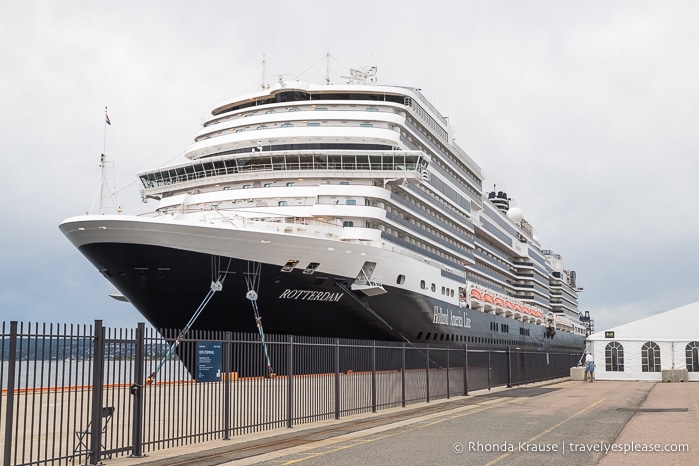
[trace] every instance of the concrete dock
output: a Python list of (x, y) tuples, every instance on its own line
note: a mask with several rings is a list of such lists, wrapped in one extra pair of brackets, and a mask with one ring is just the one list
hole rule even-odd
[(619, 381), (597, 381), (589, 383), (565, 379), (515, 388), (473, 392), (468, 396), (435, 401), (334, 420), (234, 437), (228, 441), (219, 440), (150, 452), (143, 458), (121, 457), (103, 460), (106, 466), (215, 465), (274, 465), (293, 464), (314, 465), (425, 464), (528, 465), (532, 464), (615, 465), (683, 465), (699, 463), (699, 384)]

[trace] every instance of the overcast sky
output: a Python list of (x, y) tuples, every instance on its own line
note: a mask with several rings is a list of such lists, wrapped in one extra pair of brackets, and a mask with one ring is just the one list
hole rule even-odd
[(130, 306), (107, 297), (113, 289), (57, 229), (62, 219), (91, 210), (100, 182), (99, 156), (104, 146), (104, 108), (108, 105), (111, 122), (106, 139), (106, 154), (114, 162), (118, 199), (127, 214), (155, 207), (140, 202), (137, 172), (180, 160), (207, 112), (224, 98), (258, 90), (265, 55), (269, 80), (298, 78), (319, 83), (324, 77), (328, 52), (335, 83), (350, 67), (377, 65), (379, 83), (418, 87), (450, 120), (459, 143), (488, 175), (484, 186), (506, 191), (534, 227), (543, 247), (563, 255), (566, 268), (577, 271), (581, 309), (590, 311), (599, 331), (699, 300), (699, 213), (695, 204), (699, 196), (699, 1), (410, 1), (221, 1), (103, 2), (5, 1), (0, 4), (0, 125), (3, 168), (0, 172), (2, 203), (0, 294), (0, 320), (83, 323), (102, 318), (107, 325), (131, 326), (144, 319)]

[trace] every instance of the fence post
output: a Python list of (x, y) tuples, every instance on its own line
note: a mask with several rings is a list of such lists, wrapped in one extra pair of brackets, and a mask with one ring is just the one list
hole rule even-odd
[(222, 360), (224, 376), (223, 378), (224, 382), (224, 440), (230, 440), (231, 422), (231, 388), (232, 368), (231, 359), (233, 343), (232, 342), (232, 332), (228, 331), (224, 332), (223, 353), (223, 360)]
[(429, 374), (430, 365), (429, 348), (429, 343), (426, 348), (426, 402), (429, 403), (430, 401), (430, 393)]
[(288, 364), (287, 375), (287, 428), (292, 428), (293, 426), (292, 420), (293, 414), (293, 345), (293, 336), (289, 336)]
[(6, 408), (4, 451), (4, 465), (10, 465), (11, 453), (11, 449), (13, 444), (12, 437), (13, 432), (12, 428), (12, 424), (14, 413), (14, 402), (15, 380), (16, 363), (17, 337), (17, 331), (18, 321), (10, 321), (10, 328), (9, 353), (8, 370)]
[(105, 331), (102, 320), (95, 320), (93, 343), (93, 362), (92, 385), (92, 403), (90, 433), (90, 465), (97, 465), (100, 463), (101, 451), (101, 431), (102, 424), (101, 413), (103, 397), (104, 359), (104, 349)]
[(487, 376), (488, 382), (488, 389), (490, 392), (491, 388), (491, 375), (492, 371), (491, 362), (491, 352), (489, 349), (488, 354), (488, 378)]
[(129, 392), (134, 396), (133, 409), (132, 442), (133, 440), (132, 457), (143, 457), (143, 439), (142, 431), (143, 427), (143, 403), (144, 405), (143, 395), (145, 371), (145, 357), (144, 352), (145, 324), (141, 322), (137, 324), (136, 333), (136, 337), (134, 373), (134, 382)]
[(468, 343), (464, 344), (464, 366), (463, 370), (464, 384), (464, 396), (468, 396), (468, 353), (467, 344)]
[(510, 347), (508, 346), (506, 351), (507, 357), (507, 365), (508, 375), (507, 384), (507, 388), (512, 388), (512, 377), (511, 358)]
[(340, 419), (340, 349), (339, 338), (335, 338), (335, 402), (335, 419)]
[(372, 349), (372, 373), (371, 377), (372, 395), (372, 412), (375, 413), (377, 412), (377, 393), (376, 370), (376, 340), (373, 340)]
[(448, 344), (446, 349), (447, 355), (446, 369), (447, 371), (446, 383), (447, 399), (450, 399), (450, 387), (449, 378), (450, 360), (449, 355), (450, 357), (450, 347)]
[(406, 344), (407, 343), (403, 342), (402, 347), (402, 363), (401, 384), (402, 407), (406, 407)]

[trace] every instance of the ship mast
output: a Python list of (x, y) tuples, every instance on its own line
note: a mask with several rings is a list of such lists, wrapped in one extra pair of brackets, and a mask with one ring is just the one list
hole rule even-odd
[(113, 169), (113, 163), (107, 161), (106, 154), (107, 126), (111, 126), (111, 122), (108, 116), (106, 105), (105, 108), (104, 132), (103, 147), (103, 151), (100, 157), (101, 181), (100, 188), (100, 197), (98, 213), (103, 216), (105, 212), (105, 208), (110, 207), (120, 212), (121, 209), (117, 209), (116, 202), (116, 195), (111, 188), (114, 184), (109, 182), (109, 178), (113, 178), (114, 174)]
[(262, 68), (262, 72), (260, 86), (261, 90), (265, 90), (269, 89), (270, 85), (267, 83), (266, 70), (266, 59), (265, 55), (263, 55)]

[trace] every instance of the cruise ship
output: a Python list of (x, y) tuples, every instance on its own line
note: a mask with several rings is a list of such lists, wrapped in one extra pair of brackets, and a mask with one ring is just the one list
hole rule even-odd
[(142, 200), (153, 208), (140, 216), (115, 213), (69, 217), (60, 226), (61, 231), (118, 291), (118, 297), (131, 303), (154, 328), (192, 328), (264, 333), (465, 345), (469, 347), (582, 350), (587, 331), (578, 308), (578, 287), (575, 272), (565, 267), (561, 256), (541, 246), (531, 226), (505, 192), (483, 188), (485, 176), (478, 164), (454, 142), (449, 122), (415, 87), (377, 85), (374, 68), (355, 69), (344, 84), (291, 81), (261, 86), (259, 91), (224, 101), (212, 110), (180, 163), (140, 173)]

